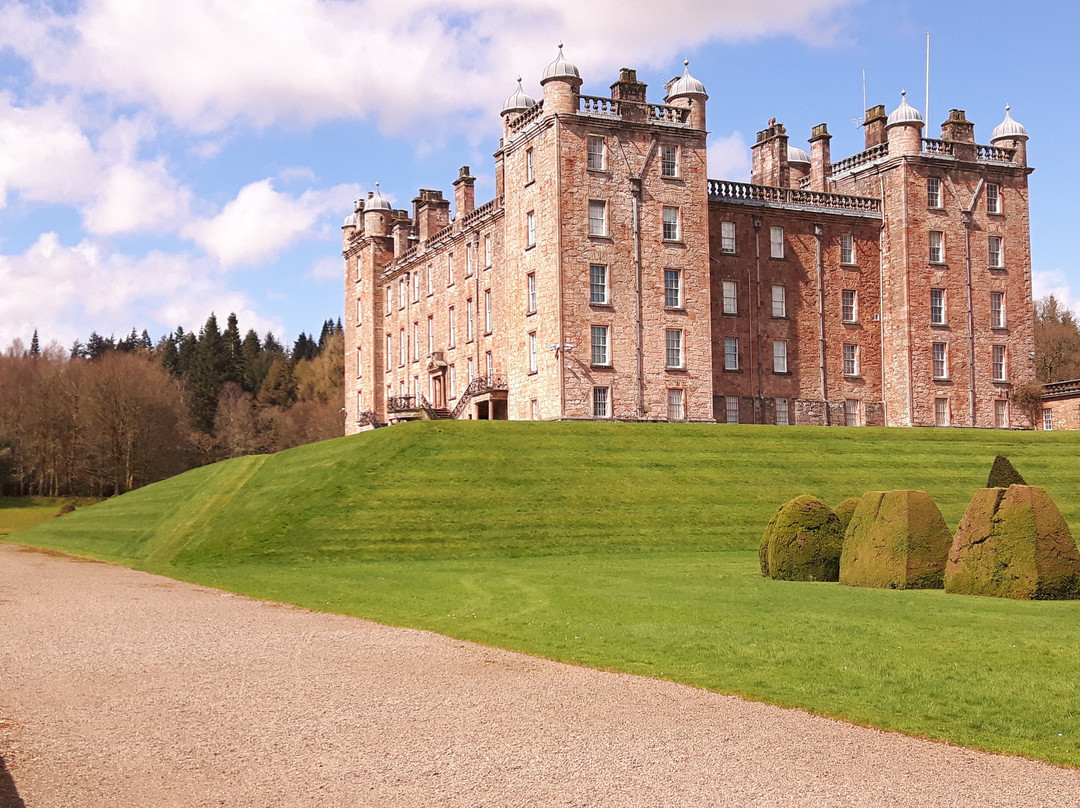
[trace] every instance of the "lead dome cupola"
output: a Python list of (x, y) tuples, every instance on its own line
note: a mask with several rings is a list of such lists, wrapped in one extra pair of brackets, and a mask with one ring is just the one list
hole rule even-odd
[(580, 75), (577, 67), (565, 59), (563, 52), (563, 43), (560, 42), (558, 46), (559, 51), (555, 60), (546, 67), (543, 75), (542, 84), (550, 79), (561, 78), (569, 78), (580, 79)]
[(887, 125), (906, 123), (923, 123), (923, 120), (918, 110), (909, 104), (906, 99), (906, 90), (901, 90), (902, 99), (900, 105), (888, 115)]
[(788, 147), (787, 156), (789, 164), (808, 164), (811, 162), (809, 154), (804, 150), (798, 147), (789, 144)]
[(1013, 119), (1010, 111), (1011, 107), (1006, 105), (1006, 111), (1004, 120), (994, 128), (991, 141), (1004, 138), (1027, 137), (1026, 128), (1021, 124)]
[(688, 70), (689, 60), (684, 60), (684, 72), (682, 76), (671, 81), (668, 86), (666, 100), (670, 102), (672, 100), (679, 97), (702, 96), (707, 97), (707, 93), (703, 83), (691, 75)]
[(522, 84), (522, 78), (518, 75), (517, 82), (517, 88), (513, 94), (505, 100), (501, 113), (503, 115), (525, 112), (535, 106), (536, 102), (531, 96), (524, 92)]
[(376, 182), (374, 191), (370, 192), (364, 206), (365, 212), (376, 210), (393, 210), (388, 200), (381, 195), (378, 182)]

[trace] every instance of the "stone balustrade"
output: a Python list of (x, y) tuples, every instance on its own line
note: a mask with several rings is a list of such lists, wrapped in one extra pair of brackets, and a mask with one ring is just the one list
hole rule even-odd
[(922, 138), (921, 152), (925, 155), (946, 156), (954, 156), (954, 151), (952, 142), (935, 139)]
[(582, 95), (578, 95), (578, 111), (582, 114), (603, 116), (610, 117), (618, 117), (621, 115), (619, 102), (610, 98)]
[(831, 163), (830, 168), (831, 177), (834, 177), (888, 156), (888, 143), (882, 143), (850, 157)]
[(709, 201), (737, 201), (786, 204), (800, 207), (839, 210), (880, 214), (881, 210), (881, 200), (868, 197), (861, 197), (797, 189), (784, 188), (721, 180), (708, 180)]
[(1015, 161), (1015, 150), (1007, 148), (1001, 147), (982, 145), (976, 145), (976, 156), (977, 160), (988, 162), (997, 162), (1010, 163)]

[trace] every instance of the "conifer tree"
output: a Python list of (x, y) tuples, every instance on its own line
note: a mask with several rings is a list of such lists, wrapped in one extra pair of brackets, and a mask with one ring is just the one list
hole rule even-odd
[(37, 329), (34, 329), (30, 346), (30, 356), (36, 358), (40, 357), (41, 353), (38, 333)]
[(249, 329), (242, 340), (241, 349), (243, 375), (240, 383), (243, 390), (249, 393), (254, 394), (262, 383), (264, 373), (261, 365), (262, 343), (255, 329)]
[(242, 382), (244, 375), (244, 358), (236, 313), (230, 313), (227, 320), (227, 327), (223, 335), (228, 354), (229, 362), (226, 375), (226, 381), (231, 381), (237, 384)]

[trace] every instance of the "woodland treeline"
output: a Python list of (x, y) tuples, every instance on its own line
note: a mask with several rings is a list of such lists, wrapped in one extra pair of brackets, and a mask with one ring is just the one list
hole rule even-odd
[(253, 329), (241, 336), (236, 316), (230, 315), (223, 330), (213, 313), (198, 333), (178, 329), (153, 343), (145, 330), (120, 339), (93, 334), (66, 350), (56, 343), (41, 348), (36, 331), (29, 347), (17, 340), (0, 359), (0, 491), (7, 494), (57, 496), (107, 496), (121, 493), (203, 464), (242, 455), (275, 451), (343, 434), (343, 340), (340, 321), (326, 320), (318, 337), (301, 334), (289, 350), (270, 333), (261, 338)]

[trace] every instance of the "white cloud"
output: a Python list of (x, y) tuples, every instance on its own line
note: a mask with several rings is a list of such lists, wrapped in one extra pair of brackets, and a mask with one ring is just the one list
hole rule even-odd
[(308, 274), (312, 279), (327, 280), (333, 280), (342, 279), (344, 272), (344, 263), (340, 256), (332, 255), (320, 259), (313, 264)]
[(236, 311), (244, 328), (280, 329), (280, 323), (259, 315), (246, 295), (226, 288), (215, 266), (207, 259), (153, 252), (140, 259), (113, 251), (89, 239), (66, 247), (55, 233), (44, 233), (24, 254), (0, 256), (0, 347), (19, 337), (27, 342), (36, 327), (43, 342), (54, 338), (67, 346), (94, 331), (105, 334), (126, 335), (132, 327), (148, 329), (154, 336), (174, 329), (178, 325), (197, 330), (212, 310), (220, 314)]
[(215, 131), (239, 119), (257, 125), (307, 123), (349, 117), (378, 117), (385, 129), (395, 130), (418, 118), (439, 119), (458, 113), (487, 112), (512, 90), (513, 71), (520, 70), (535, 93), (541, 68), (554, 57), (554, 43), (565, 37), (568, 57), (581, 67), (586, 82), (627, 60), (673, 72), (683, 51), (716, 39), (729, 41), (783, 33), (816, 42), (832, 38), (830, 12), (854, 0), (717, 0), (673, 0), (663, 7), (663, 20), (694, 21), (690, 24), (658, 25), (660, 12), (651, 0), (599, 0), (571, 7), (555, 0), (399, 0), (392, 9), (374, 0), (231, 0), (188, 0), (183, 3), (148, 3), (141, 0), (87, 0), (73, 13), (61, 14), (25, 1), (0, 8), (0, 41), (28, 61), (43, 82), (72, 87), (87, 95), (101, 93), (117, 102), (143, 104), (194, 131)]
[(1072, 310), (1075, 316), (1080, 320), (1080, 291), (1074, 287), (1077, 279), (1068, 277), (1062, 269), (1054, 269), (1043, 271), (1032, 271), (1032, 280), (1033, 298), (1037, 300), (1053, 294), (1060, 305)]
[(750, 149), (741, 132), (736, 131), (726, 136), (712, 135), (708, 141), (708, 176), (712, 178), (749, 182), (751, 169)]
[(245, 185), (215, 218), (193, 222), (184, 228), (183, 235), (192, 239), (225, 267), (243, 266), (269, 260), (302, 238), (321, 234), (322, 219), (329, 214), (337, 216), (349, 208), (350, 201), (361, 193), (358, 185), (345, 184), (322, 190), (309, 190), (297, 196), (275, 191), (271, 178)]

